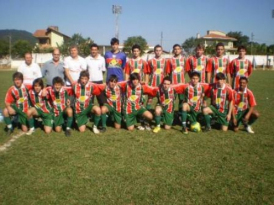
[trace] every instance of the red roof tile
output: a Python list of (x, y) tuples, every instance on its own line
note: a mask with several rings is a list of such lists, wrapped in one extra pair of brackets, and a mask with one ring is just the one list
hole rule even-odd
[(33, 35), (33, 36), (38, 37), (48, 37), (46, 33), (48, 31), (45, 29), (39, 29), (41, 30), (36, 30)]
[(221, 35), (213, 34), (210, 34), (206, 35), (200, 38), (205, 39), (217, 39), (228, 40), (237, 41), (237, 39), (230, 37)]

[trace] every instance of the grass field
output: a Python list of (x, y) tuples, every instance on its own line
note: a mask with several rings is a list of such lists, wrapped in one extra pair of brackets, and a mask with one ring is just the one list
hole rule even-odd
[[(40, 129), (31, 136), (23, 136), (18, 139), (5, 151), (0, 153), (0, 203), (9, 205), (20, 204), (137, 204), (274, 204), (274, 142), (273, 138), (274, 128), (273, 122), (274, 116), (274, 71), (254, 71), (250, 81), (249, 88), (254, 91), (261, 117), (253, 126), (255, 134), (251, 135), (243, 131), (235, 133), (231, 130), (225, 133), (215, 130), (211, 132), (198, 134), (192, 133), (187, 136), (180, 133), (180, 127), (176, 126), (170, 131), (162, 131), (156, 135), (147, 131), (137, 131), (115, 130), (110, 127), (104, 135), (95, 135), (89, 130), (82, 134), (76, 131), (72, 131), (72, 137), (67, 138), (62, 134), (53, 133), (46, 136)], [(6, 90), (11, 84), (11, 72), (0, 72), (0, 108), (4, 107), (4, 98)], [(4, 144), (9, 138), (4, 135), (4, 123), (0, 123), (0, 144)], [(15, 134), (20, 131), (16, 130)]]

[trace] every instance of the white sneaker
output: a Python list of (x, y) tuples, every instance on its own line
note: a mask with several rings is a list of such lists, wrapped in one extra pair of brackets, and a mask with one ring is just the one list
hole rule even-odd
[(95, 134), (99, 134), (100, 132), (96, 126), (93, 126), (93, 131)]
[(145, 127), (144, 127), (140, 125), (141, 126), (137, 126), (137, 129), (140, 130), (145, 130)]
[(25, 134), (27, 135), (31, 135), (36, 131), (34, 130), (36, 129), (32, 128)]
[(146, 130), (151, 131), (151, 128), (149, 124), (147, 124), (144, 126)]
[(253, 131), (251, 126), (249, 124), (246, 128), (246, 131), (249, 133), (254, 134), (256, 132)]

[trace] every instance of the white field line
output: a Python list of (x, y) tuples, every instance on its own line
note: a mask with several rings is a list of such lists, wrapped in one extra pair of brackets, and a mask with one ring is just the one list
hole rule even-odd
[(23, 132), (21, 132), (19, 133), (18, 134), (11, 137), (11, 139), (2, 145), (0, 145), (0, 152), (4, 151), (11, 146), (11, 144), (17, 140), (19, 138), (24, 135), (26, 134)]

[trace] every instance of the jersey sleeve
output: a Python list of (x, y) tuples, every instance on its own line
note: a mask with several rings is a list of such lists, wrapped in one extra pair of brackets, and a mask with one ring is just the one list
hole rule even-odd
[(100, 84), (92, 84), (93, 88), (93, 90), (92, 94), (95, 95), (100, 95), (103, 90), (104, 90), (105, 86), (106, 85)]
[(171, 66), (171, 62), (168, 58), (166, 61), (166, 75), (170, 75), (171, 71), (172, 73)]
[(206, 72), (212, 73), (212, 68), (213, 64), (212, 61), (214, 61), (210, 58), (211, 59), (208, 59), (206, 67)]
[(66, 90), (68, 95), (71, 96), (73, 95), (73, 88), (71, 87), (64, 87), (65, 91)]
[(171, 85), (171, 86), (175, 91), (176, 93), (180, 94), (184, 93), (185, 89), (187, 86), (186, 84), (182, 83), (174, 85)]
[(126, 87), (127, 81), (122, 81), (117, 83), (120, 87), (123, 93), (124, 92), (126, 91)]
[(227, 87), (228, 93), (228, 99), (231, 103), (231, 100), (234, 104), (234, 99), (233, 90), (232, 89)]
[(126, 64), (125, 69), (125, 73), (129, 75), (130, 75), (130, 69), (129, 60)]
[(6, 94), (5, 99), (5, 103), (9, 103), (10, 104), (14, 102), (15, 100), (12, 94), (12, 88), (9, 88), (9, 89)]
[(252, 73), (252, 64), (249, 60), (248, 62), (248, 67), (247, 72), (248, 70), (248, 77), (249, 75), (249, 78)]
[(230, 71), (230, 63), (229, 59), (227, 59), (226, 72), (228, 74), (232, 73)]
[(255, 98), (253, 94), (250, 90), (246, 91), (248, 92), (248, 98), (249, 106), (252, 107), (256, 106), (257, 104)]
[(210, 84), (206, 83), (201, 83), (201, 85), (204, 89), (204, 93), (206, 94), (210, 89)]
[(126, 64), (127, 60), (125, 53), (122, 57), (122, 69), (125, 69)]
[(186, 60), (185, 71), (188, 72), (191, 70), (191, 57), (190, 57)]
[(147, 74), (152, 74), (151, 61), (150, 59), (147, 63)]
[(158, 91), (158, 87), (154, 87), (146, 85), (142, 85), (143, 87), (144, 94), (148, 94), (147, 95), (155, 97), (156, 96)]
[(233, 75), (234, 73), (234, 60), (232, 60), (229, 65), (230, 74)]
[(144, 74), (148, 74), (149, 72), (148, 63), (147, 62), (143, 60), (143, 64), (144, 68), (143, 67), (144, 71)]

